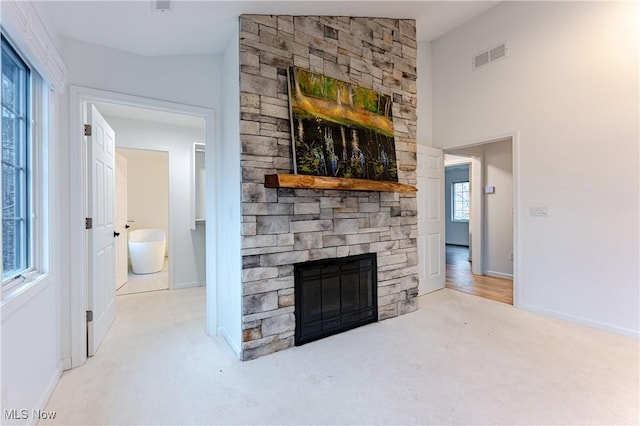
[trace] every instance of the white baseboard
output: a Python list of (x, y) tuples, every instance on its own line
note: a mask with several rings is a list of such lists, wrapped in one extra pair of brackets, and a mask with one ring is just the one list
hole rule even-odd
[[(63, 370), (63, 362), (61, 361), (57, 369), (55, 370), (45, 388), (43, 393), (40, 397), (37, 404), (33, 409), (36, 410), (45, 410), (46, 405), (49, 400), (59, 381), (61, 377)], [(29, 420), (29, 424), (37, 425), (37, 418), (30, 416)]]
[(499, 272), (493, 271), (485, 271), (485, 275), (493, 277), (508, 279), (513, 280), (513, 274), (507, 274)]
[(72, 366), (71, 358), (64, 358), (62, 361), (62, 370), (65, 371), (69, 370), (73, 367)]
[(517, 308), (537, 314), (562, 320), (577, 324), (591, 328), (608, 332), (615, 334), (633, 338), (640, 341), (640, 331), (617, 326), (611, 324), (590, 320), (585, 318), (564, 313), (528, 304), (519, 304)]
[(223, 336), (226, 341), (231, 348), (237, 358), (237, 359), (242, 360), (242, 352), (241, 348), (237, 346), (236, 342), (233, 341), (229, 335), (225, 327), (219, 327), (218, 330), (218, 335), (219, 335)]
[(190, 288), (197, 287), (204, 287), (206, 283), (204, 282), (188, 282), (186, 283), (174, 283), (173, 288), (174, 290)]

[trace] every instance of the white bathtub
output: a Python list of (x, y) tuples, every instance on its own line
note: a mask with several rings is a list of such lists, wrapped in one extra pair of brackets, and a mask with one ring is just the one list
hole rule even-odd
[(162, 270), (164, 260), (166, 241), (166, 237), (164, 231), (160, 229), (140, 229), (129, 232), (128, 243), (129, 253), (132, 265), (133, 272), (136, 274), (146, 274), (158, 272)]

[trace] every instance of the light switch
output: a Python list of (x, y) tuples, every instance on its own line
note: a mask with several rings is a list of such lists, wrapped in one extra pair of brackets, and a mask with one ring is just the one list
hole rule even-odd
[(530, 209), (530, 216), (535, 217), (546, 217), (549, 215), (548, 212), (548, 207), (546, 206), (531, 206)]
[(485, 189), (485, 194), (491, 194), (495, 193), (495, 186), (486, 186)]

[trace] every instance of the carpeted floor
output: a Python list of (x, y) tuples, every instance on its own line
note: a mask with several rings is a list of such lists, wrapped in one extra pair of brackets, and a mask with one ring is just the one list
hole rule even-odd
[(639, 341), (527, 313), (504, 304), (446, 289), (422, 297), (421, 310), (248, 362), (237, 362), (223, 340), (204, 335), (205, 314), (204, 288), (119, 296), (118, 317), (100, 350), (85, 366), (65, 373), (45, 409), (57, 411), (56, 419), (41, 424), (444, 424), (636, 424), (639, 420)]

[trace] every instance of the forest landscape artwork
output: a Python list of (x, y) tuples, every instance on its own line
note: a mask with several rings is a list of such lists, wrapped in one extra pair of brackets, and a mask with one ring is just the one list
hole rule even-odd
[(398, 181), (392, 116), (392, 97), (374, 91), (298, 68), (292, 67), (289, 71), (289, 91), (294, 159), (294, 172), (300, 174), (389, 181)]

